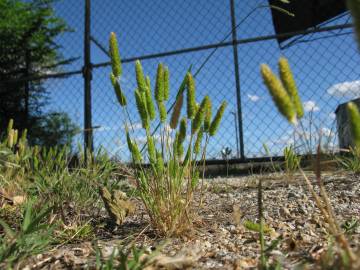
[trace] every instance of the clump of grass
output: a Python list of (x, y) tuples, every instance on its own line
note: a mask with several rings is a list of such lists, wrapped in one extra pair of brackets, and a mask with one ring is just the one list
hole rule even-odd
[(284, 160), (285, 158), (284, 165), (286, 174), (291, 178), (292, 178), (295, 172), (300, 168), (301, 156), (296, 153), (293, 146), (288, 146), (286, 147), (285, 147), (283, 152), (284, 154)]
[[(317, 194), (313, 185), (304, 171), (300, 169), (301, 172), (310, 192), (314, 199), (317, 206), (321, 212), (324, 219), (327, 223), (327, 229), (330, 235), (334, 237), (341, 253), (342, 254), (341, 259), (342, 266), (348, 269), (356, 269), (351, 267), (353, 267), (358, 259), (355, 255), (346, 238), (338, 223), (322, 180), (321, 175), (321, 166), (320, 162), (321, 146), (320, 144), (318, 145), (315, 170), (316, 179), (320, 192), (320, 196)], [(290, 91), (284, 91), (284, 87), (277, 78), (275, 74), (273, 74), (268, 66), (262, 64), (261, 68), (262, 74), (264, 78), (264, 82), (273, 98), (276, 106), (281, 113), (285, 116), (289, 123), (296, 125), (297, 121), (297, 118), (301, 118), (301, 114), (297, 113), (300, 111), (298, 107), (300, 103), (294, 102), (296, 99), (291, 99), (291, 95), (295, 96), (295, 91), (290, 95)], [(351, 104), (348, 106), (352, 127), (353, 136), (355, 141), (355, 145), (360, 145), (360, 128), (358, 128), (360, 119), (360, 115), (357, 110), (358, 109)]]
[(346, 108), (349, 119), (352, 137), (353, 137), (353, 146), (350, 146), (349, 150), (337, 159), (342, 167), (346, 170), (350, 171), (356, 174), (360, 174), (360, 115), (359, 110), (356, 104), (352, 102), (349, 102)]
[(145, 248), (139, 248), (134, 245), (129, 246), (131, 247), (123, 246), (119, 246), (115, 248), (111, 255), (107, 258), (102, 258), (100, 249), (97, 247), (95, 248), (96, 252), (96, 269), (103, 270), (123, 269), (130, 270), (139, 270), (147, 268), (152, 268), (152, 263), (153, 265), (154, 259), (158, 254), (159, 250), (155, 250), (155, 251), (149, 254)]
[[(93, 224), (98, 217), (103, 204), (99, 195), (99, 187), (105, 187), (113, 194), (118, 187), (118, 177), (115, 173), (117, 167), (102, 150), (92, 154), (83, 151), (79, 148), (76, 159), (78, 163), (70, 165), (75, 156), (70, 147), (58, 147), (44, 148), (28, 145), (26, 137), (27, 131), (20, 132), (15, 129), (13, 121), (10, 121), (4, 138), (0, 143), (0, 182), (1, 208), (0, 237), (1, 241), (0, 254), (0, 262), (11, 267), (26, 257), (47, 249), (54, 244), (63, 244), (91, 238), (95, 232)], [(19, 214), (24, 207), (25, 209), (24, 215)]]
[(40, 253), (51, 241), (51, 236), (54, 226), (46, 222), (52, 210), (52, 207), (44, 207), (38, 211), (34, 211), (34, 204), (31, 202), (27, 202), (25, 206), (25, 210), (22, 218), (22, 222), (18, 229), (13, 229), (11, 224), (9, 224), (0, 218), (0, 225), (4, 232), (4, 236), (0, 238), (0, 266), (3, 267), (10, 268), (22, 259), (34, 254)]
[(360, 151), (356, 148), (350, 147), (350, 149), (343, 150), (344, 152), (346, 151), (347, 153), (342, 153), (344, 154), (336, 158), (341, 167), (347, 171), (351, 172), (355, 174), (360, 174)]
[[(222, 116), (226, 107), (226, 102), (222, 103), (213, 119), (211, 119), (211, 100), (206, 95), (199, 105), (196, 102), (196, 90), (195, 81), (191, 73), (187, 72), (179, 88), (174, 109), (170, 118), (166, 109), (169, 96), (170, 74), (168, 68), (161, 63), (158, 66), (156, 76), (155, 88), (152, 92), (150, 81), (144, 74), (140, 61), (136, 61), (135, 68), (137, 87), (135, 91), (136, 106), (147, 139), (146, 143), (147, 153), (142, 153), (136, 141), (132, 139), (131, 131), (128, 127), (131, 121), (127, 106), (119, 102), (124, 111), (127, 142), (136, 171), (137, 191), (148, 212), (152, 225), (162, 234), (169, 235), (178, 234), (189, 228), (191, 224), (192, 206), (193, 196), (199, 181), (199, 170), (196, 162), (199, 158), (205, 161), (206, 153), (206, 146), (209, 142), (209, 138), (215, 135), (219, 127)], [(151, 130), (152, 123), (156, 118), (154, 107), (157, 107), (157, 114), (160, 124), (159, 140), (155, 139)], [(181, 113), (185, 92), (186, 94), (186, 116), (181, 117)], [(110, 48), (117, 48), (116, 38), (111, 33)], [(111, 53), (113, 66), (121, 60), (117, 59), (119, 53)], [(119, 67), (113, 67), (112, 75), (116, 73)], [(143, 162), (149, 162), (149, 167), (144, 167)], [(202, 148), (204, 139), (206, 144)], [(150, 94), (154, 92), (154, 98)]]

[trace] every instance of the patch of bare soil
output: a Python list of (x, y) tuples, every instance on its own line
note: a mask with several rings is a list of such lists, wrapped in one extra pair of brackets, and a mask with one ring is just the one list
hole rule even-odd
[[(279, 239), (279, 244), (271, 251), (270, 260), (279, 260), (284, 269), (291, 269), (303, 262), (312, 263), (319, 259), (329, 245), (330, 239), (326, 232), (323, 219), (300, 175), (296, 176), (290, 181), (284, 179), (284, 175), (255, 176), (207, 179), (207, 189), (202, 207), (198, 207), (198, 215), (195, 219), (194, 230), (180, 238), (166, 240), (159, 261), (173, 257), (169, 264), (154, 263), (151, 269), (161, 268), (170, 269), (252, 269), (257, 267), (259, 255), (259, 241), (257, 233), (244, 228), (244, 221), (257, 222), (258, 213), (257, 208), (257, 182), (260, 176), (263, 180), (263, 193), (264, 215), (266, 224), (270, 229), (266, 236), (267, 245), (274, 240)], [(324, 182), (336, 214), (339, 224), (360, 219), (360, 177), (342, 173), (328, 173), (323, 176)], [(98, 241), (103, 256), (110, 256), (116, 246), (131, 238), (140, 246), (146, 246), (149, 250), (163, 242), (148, 225), (146, 213), (139, 204), (135, 215), (127, 218), (126, 222), (120, 227), (113, 231), (112, 238)], [(89, 243), (61, 247), (48, 254), (38, 256), (29, 269), (42, 269), (91, 268), (95, 267), (95, 256), (94, 246)], [(360, 226), (353, 226), (347, 235), (351, 244), (355, 249), (360, 250)]]

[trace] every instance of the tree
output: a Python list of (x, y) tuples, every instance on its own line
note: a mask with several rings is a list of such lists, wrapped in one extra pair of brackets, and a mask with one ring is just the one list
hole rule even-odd
[[(49, 121), (53, 116), (44, 114), (42, 110), (47, 101), (48, 94), (42, 83), (42, 80), (35, 80), (29, 81), (24, 79), (32, 77), (58, 71), (62, 65), (67, 64), (75, 59), (64, 59), (62, 55), (58, 52), (59, 46), (54, 39), (62, 33), (70, 30), (62, 19), (55, 16), (52, 5), (55, 0), (34, 0), (30, 1), (10, 0), (0, 0), (0, 125), (1, 131), (5, 130), (8, 121), (12, 118), (17, 128), (22, 129), (27, 128), (29, 131), (30, 141), (42, 144), (47, 144), (47, 138), (43, 135), (48, 134), (46, 124), (53, 123)], [(69, 125), (70, 118), (63, 115), (63, 117), (57, 117), (55, 121), (64, 120), (68, 126), (75, 128), (73, 124)], [(55, 136), (60, 141), (55, 141), (51, 138), (52, 143), (62, 142), (64, 138), (60, 136)], [(69, 130), (70, 134), (73, 134), (75, 130)], [(68, 135), (62, 133), (66, 138)], [(40, 130), (33, 131), (35, 128)]]
[(79, 127), (74, 124), (66, 113), (51, 113), (41, 118), (41, 121), (38, 121), (39, 126), (37, 126), (31, 130), (30, 134), (31, 134), (30, 138), (29, 143), (33, 145), (39, 145), (49, 147), (56, 145), (61, 146), (69, 145), (71, 142), (73, 137), (79, 133), (80, 133)]

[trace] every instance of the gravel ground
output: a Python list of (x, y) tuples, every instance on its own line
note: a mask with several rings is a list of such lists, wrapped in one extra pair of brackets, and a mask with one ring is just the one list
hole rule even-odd
[[(167, 240), (163, 247), (162, 252), (156, 265), (148, 269), (158, 269), (160, 264), (167, 265), (167, 269), (254, 269), (257, 265), (259, 254), (259, 243), (258, 234), (245, 228), (244, 221), (251, 221), (256, 222), (258, 217), (257, 204), (257, 183), (260, 177), (263, 181), (263, 198), (265, 223), (270, 228), (265, 240), (267, 244), (276, 239), (281, 239), (276, 248), (271, 251), (270, 260), (280, 261), (284, 269), (293, 269), (302, 262), (315, 263), (325, 252), (330, 239), (324, 228), (324, 222), (321, 215), (305, 185), (304, 181), (300, 175), (295, 175), (292, 180), (285, 180), (284, 175), (258, 175), (256, 176), (218, 178), (208, 179), (203, 208), (199, 208), (194, 227), (192, 231), (180, 238)], [(329, 173), (323, 175), (324, 182), (336, 214), (339, 224), (352, 220), (360, 220), (360, 181), (359, 177), (343, 173)], [(136, 242), (140, 245), (147, 246), (150, 252), (152, 247), (162, 243), (162, 239), (158, 239), (147, 223), (146, 213), (139, 205), (135, 215), (127, 218), (124, 224), (110, 235), (111, 239), (105, 239), (99, 242), (102, 248), (102, 256), (110, 256), (116, 244), (132, 235), (137, 235)], [(85, 268), (95, 261), (94, 252), (91, 243), (82, 243), (78, 245), (63, 247), (49, 254), (36, 257), (37, 269)], [(360, 248), (360, 226), (358, 226), (347, 236), (355, 250)]]

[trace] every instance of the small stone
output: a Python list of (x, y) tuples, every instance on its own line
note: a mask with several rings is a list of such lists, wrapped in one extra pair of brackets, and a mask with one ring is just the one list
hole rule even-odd
[(288, 208), (284, 207), (281, 207), (280, 210), (280, 215), (287, 217), (291, 217), (291, 214)]

